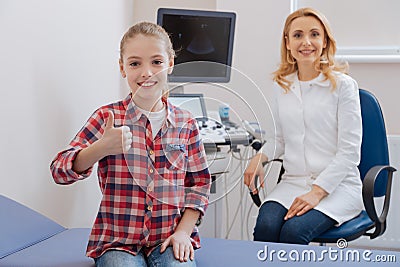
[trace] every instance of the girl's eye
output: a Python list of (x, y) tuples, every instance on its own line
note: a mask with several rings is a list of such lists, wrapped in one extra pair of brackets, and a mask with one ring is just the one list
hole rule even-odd
[(130, 66), (135, 67), (139, 66), (141, 64), (138, 62), (133, 62), (129, 64)]
[(160, 65), (164, 62), (160, 60), (155, 60), (154, 59), (153, 64), (158, 65)]

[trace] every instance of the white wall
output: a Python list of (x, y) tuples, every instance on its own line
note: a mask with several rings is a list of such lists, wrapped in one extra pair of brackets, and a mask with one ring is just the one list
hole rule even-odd
[(216, 10), (216, 0), (203, 0), (199, 1), (185, 0), (167, 0), (169, 1), (161, 0), (134, 0), (134, 11), (133, 16), (134, 22), (147, 21), (156, 22), (158, 8), (164, 7), (169, 8), (193, 9), (212, 10)]
[(85, 181), (69, 186), (60, 186), (53, 183), (49, 170), (50, 162), (57, 152), (65, 147), (91, 114), (98, 106), (118, 99), (124, 94), (118, 69), (118, 57), (119, 41), (124, 32), (131, 23), (133, 11), (133, 1), (87, 0), (83, 1), (55, 0), (2, 0), (0, 4), (1, 60), (0, 70), (1, 106), (1, 118), (0, 145), (1, 149), (0, 162), (1, 166), (0, 193), (26, 204), (66, 226), (90, 226), (95, 216), (100, 195), (95, 175)]

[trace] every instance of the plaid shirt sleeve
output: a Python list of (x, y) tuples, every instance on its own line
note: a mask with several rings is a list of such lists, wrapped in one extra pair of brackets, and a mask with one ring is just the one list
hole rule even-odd
[(191, 208), (200, 211), (203, 216), (208, 205), (208, 198), (210, 191), (211, 179), (207, 165), (206, 156), (203, 144), (200, 137), (198, 126), (195, 120), (193, 120), (192, 127), (189, 137), (188, 144), (188, 161), (185, 183), (186, 192), (185, 199), (185, 208)]
[(74, 160), (80, 151), (99, 139), (103, 132), (104, 122), (104, 115), (102, 109), (99, 109), (94, 112), (80, 131), (79, 131), (66, 149), (58, 153), (51, 163), (50, 168), (54, 181), (59, 184), (70, 184), (88, 177), (92, 171), (92, 167), (82, 173), (78, 173), (74, 172), (72, 168)]

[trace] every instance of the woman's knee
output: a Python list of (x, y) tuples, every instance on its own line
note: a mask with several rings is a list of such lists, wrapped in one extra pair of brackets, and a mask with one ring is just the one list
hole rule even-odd
[(337, 222), (328, 216), (317, 210), (312, 209), (305, 214), (300, 216), (296, 216), (292, 218), (285, 222), (282, 228), (280, 236), (280, 241), (285, 243), (306, 244), (310, 243), (313, 239), (333, 226)]
[(267, 241), (274, 242), (278, 241), (279, 233), (282, 225), (284, 221), (283, 218), (286, 213), (286, 209), (278, 203), (274, 202), (265, 202), (260, 208), (253, 234), (255, 241)]
[(309, 237), (307, 229), (305, 229), (294, 220), (292, 219), (287, 220), (282, 227), (280, 234), (279, 240), (283, 243), (300, 244), (306, 244), (310, 243)]

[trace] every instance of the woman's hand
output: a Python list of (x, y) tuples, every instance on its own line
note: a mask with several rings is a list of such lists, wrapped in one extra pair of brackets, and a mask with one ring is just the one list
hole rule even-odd
[(262, 153), (258, 153), (251, 159), (244, 173), (244, 184), (248, 186), (251, 192), (254, 194), (258, 193), (258, 191), (255, 184), (255, 178), (256, 174), (259, 178), (261, 188), (262, 187), (264, 187), (264, 172), (263, 168), (262, 163), (268, 160), (267, 156), (266, 155)]
[(304, 214), (318, 205), (321, 200), (329, 194), (326, 191), (320, 187), (316, 185), (313, 185), (311, 191), (303, 195), (296, 197), (288, 211), (284, 219), (287, 220), (295, 216), (300, 216)]
[(160, 253), (163, 253), (169, 245), (172, 245), (175, 258), (181, 262), (187, 262), (189, 257), (193, 262), (194, 258), (194, 251), (193, 247), (191, 243), (190, 236), (184, 231), (175, 231), (175, 233), (168, 237), (162, 244), (160, 249)]

